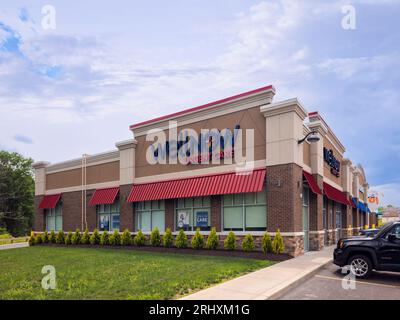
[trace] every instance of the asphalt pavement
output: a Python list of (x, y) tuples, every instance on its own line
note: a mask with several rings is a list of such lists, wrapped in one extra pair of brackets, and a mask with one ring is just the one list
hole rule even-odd
[(361, 280), (353, 280), (345, 277), (341, 272), (341, 268), (332, 263), (327, 265), (309, 279), (279, 298), (282, 300), (368, 300), (400, 300), (400, 273), (384, 272), (373, 272), (370, 278)]

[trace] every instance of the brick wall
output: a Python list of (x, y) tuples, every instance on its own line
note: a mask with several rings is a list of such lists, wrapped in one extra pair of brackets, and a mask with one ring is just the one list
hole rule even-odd
[(215, 195), (217, 196), (211, 196), (211, 213), (210, 211), (211, 218), (210, 216), (211, 227), (215, 227), (217, 232), (222, 231), (221, 212), (222, 197), (219, 195)]
[(43, 209), (39, 209), (39, 205), (42, 200), (44, 196), (40, 195), (42, 196), (35, 196), (34, 202), (35, 212), (33, 228), (34, 231), (41, 231), (45, 230), (46, 225), (45, 227), (44, 211)]
[(173, 199), (168, 199), (166, 200), (165, 201), (165, 227), (166, 229), (169, 228), (173, 231), (175, 230), (175, 200)]
[(128, 185), (124, 185), (120, 186), (120, 192), (119, 196), (120, 204), (120, 230), (122, 231), (126, 229), (127, 229), (131, 231), (137, 230), (135, 228), (135, 223), (136, 219), (134, 209), (134, 204), (130, 202), (126, 202), (129, 195), (132, 185), (130, 184)]
[(267, 225), (268, 231), (275, 232), (278, 228), (283, 232), (290, 232), (303, 231), (302, 214), (302, 201), (300, 195), (302, 191), (302, 168), (295, 164), (286, 164), (282, 165), (271, 166), (267, 167), (267, 216), (268, 214)]

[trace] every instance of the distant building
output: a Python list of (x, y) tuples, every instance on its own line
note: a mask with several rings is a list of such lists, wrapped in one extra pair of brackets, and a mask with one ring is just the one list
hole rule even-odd
[(382, 218), (382, 222), (385, 223), (400, 220), (400, 208), (386, 208), (383, 212)]

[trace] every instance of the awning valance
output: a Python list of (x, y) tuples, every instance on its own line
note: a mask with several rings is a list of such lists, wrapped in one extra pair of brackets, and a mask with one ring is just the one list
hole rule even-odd
[(40, 201), (39, 208), (42, 209), (54, 209), (56, 206), (59, 200), (60, 200), (61, 194), (54, 194), (52, 195), (45, 195), (41, 202)]
[(95, 190), (95, 191), (92, 197), (89, 202), (89, 205), (92, 206), (100, 204), (110, 204), (114, 203), (115, 200), (120, 188), (118, 187), (114, 187), (110, 188), (100, 189)]
[(171, 180), (158, 182), (139, 184), (134, 184), (128, 197), (128, 202), (134, 202), (165, 199), (182, 198), (200, 196), (228, 194), (251, 192), (258, 192), (263, 189), (266, 172), (265, 168), (258, 169), (244, 173), (229, 173), (208, 175), (175, 180)]
[(305, 171), (303, 171), (303, 174), (305, 178), (306, 179), (309, 186), (312, 191), (313, 192), (317, 194), (322, 194), (322, 192), (314, 178), (311, 174)]
[(363, 202), (359, 201), (358, 204), (358, 209), (363, 212), (366, 213), (367, 211), (367, 207)]
[(323, 185), (324, 190), (324, 194), (330, 199), (337, 202), (342, 203), (342, 204), (352, 206), (351, 202), (350, 201), (347, 197), (345, 193), (328, 184), (324, 182)]

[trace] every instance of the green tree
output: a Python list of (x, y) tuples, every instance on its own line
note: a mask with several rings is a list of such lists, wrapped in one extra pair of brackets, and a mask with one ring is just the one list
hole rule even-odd
[(32, 228), (34, 215), (34, 185), (32, 164), (34, 160), (26, 158), (19, 154), (14, 152), (0, 151), (0, 226), (5, 228), (14, 236), (27, 235)]

